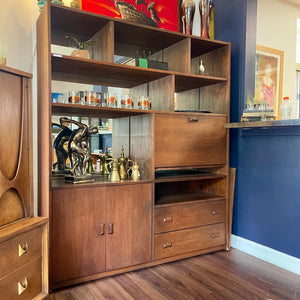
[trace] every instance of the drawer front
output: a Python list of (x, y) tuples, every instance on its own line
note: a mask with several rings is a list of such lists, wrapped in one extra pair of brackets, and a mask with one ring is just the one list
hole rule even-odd
[(225, 125), (226, 117), (207, 116), (177, 115), (161, 115), (157, 114), (155, 120), (155, 167), (170, 167), (193, 166), (210, 165), (225, 164), (226, 160), (227, 142)]
[(167, 207), (156, 207), (154, 211), (154, 227), (155, 233), (159, 233), (183, 229), (205, 225), (218, 223), (225, 222), (225, 200), (223, 200), (210, 202), (189, 204), (176, 205)]
[(41, 245), (42, 241), (41, 234), (41, 228), (36, 228), (18, 236), (6, 241), (0, 244), (0, 278), (10, 273), (36, 258), (41, 256)]
[(25, 265), (21, 268), (7, 276), (1, 279), (0, 280), (0, 299), (5, 300), (18, 299), (22, 300), (23, 299), (32, 299), (36, 296), (42, 292), (41, 267), (41, 256), (33, 261)]
[(225, 227), (224, 223), (217, 224), (183, 230), (159, 234), (156, 234), (154, 240), (154, 255), (155, 259), (160, 259), (174, 256), (208, 248), (213, 247), (225, 245)]

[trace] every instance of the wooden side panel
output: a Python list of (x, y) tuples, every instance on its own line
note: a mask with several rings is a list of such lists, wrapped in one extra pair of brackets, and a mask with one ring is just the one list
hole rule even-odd
[(51, 43), (50, 22), (50, 1), (47, 1), (41, 13), (37, 22), (37, 62), (38, 70), (37, 68), (38, 88), (38, 154), (39, 152), (38, 161), (38, 177), (39, 181), (38, 188), (39, 186), (38, 195), (39, 205), (38, 207), (39, 215), (49, 217), (49, 206), (50, 200), (49, 196), (51, 177), (51, 163), (52, 165), (51, 155), (52, 151), (51, 146), (51, 81), (51, 58), (50, 56), (51, 52), (50, 47)]
[(185, 73), (190, 73), (190, 64), (191, 42), (190, 38), (187, 38), (163, 50), (163, 61), (168, 62), (169, 66), (169, 70), (174, 71)]
[(157, 114), (155, 120), (155, 168), (170, 167), (207, 166), (212, 165), (225, 164), (227, 156), (227, 138), (224, 126), (226, 119), (225, 117), (217, 117), (205, 115), (197, 116), (199, 115), (161, 115)]
[(109, 62), (114, 62), (114, 23), (111, 21), (101, 29), (91, 40), (97, 41), (96, 42), (92, 47), (92, 53), (90, 53), (90, 57), (96, 60), (99, 60)]
[(201, 227), (197, 227), (180, 231), (176, 231), (165, 233), (155, 235), (154, 242), (154, 255), (155, 259), (160, 259), (173, 256), (209, 248), (218, 246), (225, 245), (225, 231), (224, 222), (219, 224), (211, 225)]
[(184, 110), (182, 111), (191, 110), (200, 110), (200, 89), (196, 88), (198, 89), (189, 90), (184, 92), (176, 93), (175, 107), (173, 108), (176, 110)]
[(149, 83), (149, 98), (151, 99), (152, 103), (152, 110), (169, 111), (173, 111), (174, 109), (174, 101), (175, 83), (175, 79), (173, 75), (170, 75), (165, 77), (161, 79), (156, 80)]
[[(105, 271), (105, 236), (106, 228), (105, 224), (106, 220), (106, 187), (96, 188), (78, 188), (71, 189), (53, 190), (53, 218), (51, 243), (52, 255), (52, 282), (55, 283), (85, 276)], [(101, 227), (103, 227), (103, 235), (101, 232)]]
[(107, 235), (107, 247), (106, 251), (107, 259), (107, 270), (145, 263), (151, 261), (151, 230), (152, 208), (152, 184), (137, 184), (137, 185), (114, 187), (107, 187), (107, 196), (108, 214), (107, 219), (108, 227), (113, 223), (113, 231)]
[(130, 159), (137, 161), (140, 167), (141, 177), (143, 179), (150, 179), (154, 178), (154, 165), (153, 142), (153, 119), (151, 115), (141, 115), (137, 116), (131, 117), (130, 128), (131, 135), (130, 140)]

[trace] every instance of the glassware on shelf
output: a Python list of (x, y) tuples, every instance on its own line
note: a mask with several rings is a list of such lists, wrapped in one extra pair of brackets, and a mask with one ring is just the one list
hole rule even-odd
[(107, 105), (108, 107), (117, 108), (118, 104), (117, 97), (115, 94), (110, 93), (106, 93)]
[(68, 96), (68, 103), (73, 104), (79, 104), (80, 100), (80, 95), (79, 91), (69, 91)]
[(86, 91), (85, 94), (85, 105), (89, 105), (94, 106), (96, 105), (96, 92), (92, 91)]
[(95, 104), (97, 106), (101, 106), (101, 97), (102, 99), (101, 95), (102, 97), (101, 93), (96, 93)]
[(130, 109), (132, 109), (134, 104), (133, 99), (131, 96), (127, 96), (126, 99), (125, 108)]

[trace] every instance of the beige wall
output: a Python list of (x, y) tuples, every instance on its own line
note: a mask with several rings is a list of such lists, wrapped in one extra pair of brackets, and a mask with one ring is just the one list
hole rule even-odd
[(257, 40), (255, 44), (284, 51), (284, 64), (283, 75), (282, 96), (287, 96), (294, 101), (295, 97), (295, 80), (296, 58), (296, 46), (297, 18), (300, 18), (300, 5), (293, 4), (282, 0), (257, 0)]

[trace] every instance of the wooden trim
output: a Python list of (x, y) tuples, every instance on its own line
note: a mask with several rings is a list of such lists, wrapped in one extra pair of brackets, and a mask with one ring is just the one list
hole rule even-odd
[(24, 77), (31, 78), (32, 78), (32, 74), (30, 73), (25, 72), (21, 71), (20, 70), (5, 66), (1, 65), (0, 66), (0, 70), (5, 72), (10, 73)]
[(224, 244), (223, 246), (220, 246), (207, 249), (190, 253), (167, 258), (164, 259), (154, 260), (151, 262), (139, 265), (127, 267), (120, 269), (110, 271), (96, 274), (80, 278), (78, 278), (58, 283), (54, 283), (52, 286), (52, 290), (57, 289), (61, 287), (64, 287), (84, 282), (98, 279), (119, 274), (136, 270), (150, 267), (182, 259), (204, 254), (221, 250), (225, 250)]

